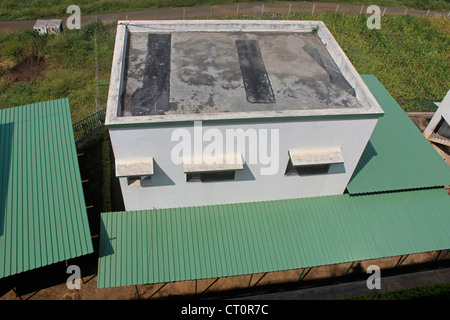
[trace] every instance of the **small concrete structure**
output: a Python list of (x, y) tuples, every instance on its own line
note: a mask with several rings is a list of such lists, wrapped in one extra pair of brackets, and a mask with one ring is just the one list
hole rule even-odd
[(62, 20), (60, 19), (51, 19), (49, 20), (37, 20), (33, 28), (34, 29), (38, 31), (40, 35), (47, 34), (58, 34), (62, 32), (63, 32), (63, 27)]
[(153, 159), (151, 183), (137, 188), (135, 181), (143, 176), (141, 170), (119, 178), (126, 210), (178, 207), (284, 199), (343, 194), (383, 110), (322, 21), (203, 21), (119, 21), (117, 30), (106, 115), (106, 125), (109, 131), (117, 167), (132, 162), (137, 169), (136, 159)]
[(448, 146), (450, 146), (450, 90), (449, 90), (442, 102), (438, 104), (438, 109), (433, 116), (423, 133), (426, 138), (430, 141)]

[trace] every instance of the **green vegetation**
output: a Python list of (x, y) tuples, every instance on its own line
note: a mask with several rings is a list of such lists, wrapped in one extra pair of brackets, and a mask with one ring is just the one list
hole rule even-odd
[[(0, 20), (20, 20), (50, 18), (69, 16), (66, 12), (68, 6), (75, 4), (79, 6), (83, 15), (87, 15), (103, 13), (123, 12), (126, 11), (151, 9), (177, 7), (188, 7), (198, 5), (205, 5), (230, 4), (240, 2), (276, 2), (272, 0), (258, 0), (254, 1), (238, 0), (98, 0), (94, 1), (90, 0), (80, 0), (75, 3), (71, 0), (30, 0), (24, 1), (0, 0)], [(431, 10), (448, 12), (450, 8), (449, 2), (445, 0), (374, 0), (369, 3), (373, 5)], [(361, 0), (326, 0), (321, 2), (345, 3), (361, 5), (367, 5), (367, 1)]]
[(108, 212), (112, 211), (111, 190), (111, 146), (108, 134), (104, 132), (104, 138), (102, 144), (102, 155), (103, 173), (103, 177), (102, 196), (103, 202), (102, 204), (103, 212)]
[[(92, 235), (98, 235), (100, 231), (100, 225), (101, 221), (100, 216), (101, 212), (108, 212), (112, 211), (112, 196), (111, 187), (113, 179), (111, 175), (111, 157), (110, 159), (111, 150), (108, 131), (103, 129), (91, 136), (81, 145), (77, 146), (77, 151), (79, 155), (78, 159), (82, 180), (86, 180), (83, 184), (84, 197), (86, 202), (90, 229)], [(118, 210), (122, 209), (119, 205)]]
[[(84, 25), (80, 30), (68, 30), (59, 35), (40, 36), (35, 32), (25, 30), (0, 36), (0, 108), (10, 107), (42, 101), (69, 97), (72, 109), (73, 122), (83, 119), (96, 111), (96, 98), (95, 37), (97, 41), (97, 51), (99, 70), (99, 84), (108, 84), (109, 82), (115, 35), (116, 24), (106, 25), (98, 22)], [(275, 19), (312, 20), (323, 20), (360, 74), (374, 74), (395, 99), (443, 99), (450, 85), (449, 71), (450, 67), (450, 19), (443, 17), (384, 16), (381, 22), (381, 29), (368, 29), (366, 23), (368, 15), (324, 14), (298, 13), (294, 15), (277, 15)], [(424, 104), (406, 103), (402, 104), (406, 111), (428, 111), (435, 107), (429, 101)], [(108, 86), (98, 87), (98, 109), (102, 109), (106, 106)], [(21, 74), (16, 74), (21, 69), (33, 77), (29, 80), (20, 80)], [(263, 17), (241, 17), (232, 17), (234, 19), (262, 19)]]
[(342, 300), (450, 300), (450, 283), (445, 284), (434, 285), (428, 286), (402, 290), (391, 292), (374, 294), (366, 295), (361, 295), (349, 298)]

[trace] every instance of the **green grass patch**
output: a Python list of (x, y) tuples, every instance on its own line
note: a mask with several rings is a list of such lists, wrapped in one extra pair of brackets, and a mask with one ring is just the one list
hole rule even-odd
[[(276, 2), (269, 0), (250, 1), (240, 0), (98, 0), (94, 1), (90, 0), (80, 0), (75, 3), (71, 0), (29, 0), (25, 1), (3, 0), (0, 3), (0, 20), (18, 20), (37, 19), (61, 17), (70, 16), (66, 12), (68, 6), (75, 4), (79, 6), (82, 15), (87, 15), (130, 11), (161, 8), (184, 7), (199, 6), (248, 2), (260, 3), (269, 2)], [(375, 0), (370, 2), (371, 5), (419, 9), (449, 12), (450, 8), (449, 2), (445, 0)], [(343, 3), (359, 5), (368, 5), (367, 1), (361, 0), (326, 0), (314, 2), (322, 2)]]
[[(339, 15), (327, 14), (320, 17), (325, 23), (353, 64), (360, 74), (374, 74), (382, 83), (395, 99), (417, 99), (421, 98), (434, 99), (442, 99), (450, 86), (450, 80), (448, 73), (450, 66), (450, 36), (448, 32), (450, 28), (450, 20), (445, 18), (420, 18), (409, 16), (385, 16), (381, 21), (381, 29), (368, 29), (366, 25), (368, 15)], [(446, 25), (446, 31), (442, 28), (442, 24)]]
[(103, 212), (108, 212), (112, 211), (111, 190), (111, 147), (109, 137), (110, 136), (106, 133), (102, 143), (102, 155), (103, 175), (102, 196), (103, 202), (102, 204)]

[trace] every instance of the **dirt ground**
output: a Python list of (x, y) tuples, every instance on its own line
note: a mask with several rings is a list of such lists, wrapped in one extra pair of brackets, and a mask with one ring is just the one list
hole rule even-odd
[(29, 82), (37, 78), (41, 73), (47, 69), (47, 65), (46, 60), (43, 59), (35, 61), (30, 60), (15, 66), (9, 70), (4, 73), (0, 78), (0, 82), (8, 81), (12, 83), (21, 82)]

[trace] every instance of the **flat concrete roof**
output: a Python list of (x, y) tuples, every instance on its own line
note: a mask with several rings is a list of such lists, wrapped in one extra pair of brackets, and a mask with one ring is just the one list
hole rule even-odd
[(120, 21), (118, 25), (106, 120), (107, 125), (128, 123), (216, 119), (255, 118), (356, 114), (383, 115), (382, 110), (324, 24), (319, 21)]

